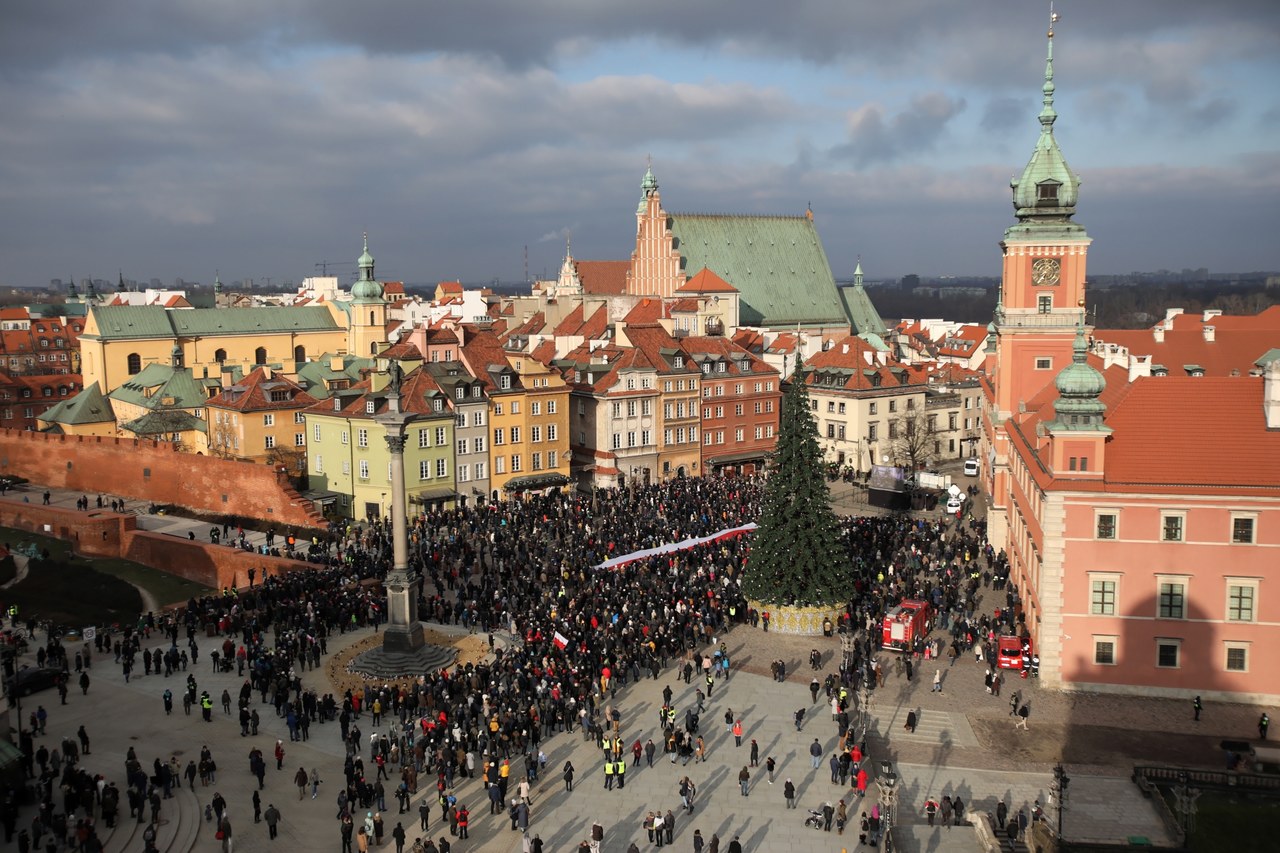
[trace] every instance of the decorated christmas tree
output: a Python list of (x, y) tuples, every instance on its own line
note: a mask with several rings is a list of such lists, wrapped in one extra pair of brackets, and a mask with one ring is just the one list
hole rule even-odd
[(744, 590), (750, 599), (773, 605), (803, 606), (836, 605), (847, 601), (852, 589), (852, 578), (837, 517), (830, 506), (830, 496), (818, 435), (804, 378), (803, 362), (799, 359), (783, 398), (777, 446), (766, 485), (758, 527), (752, 537), (751, 550), (744, 578)]

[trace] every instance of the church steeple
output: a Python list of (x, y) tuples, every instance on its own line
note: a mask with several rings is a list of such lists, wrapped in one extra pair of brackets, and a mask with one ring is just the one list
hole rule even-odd
[(72, 303), (79, 302), (79, 296), (74, 277), (73, 277), (68, 280), (68, 290), (67, 301)]
[(363, 251), (357, 262), (359, 269), (358, 280), (352, 289), (351, 294), (354, 302), (380, 302), (383, 298), (383, 287), (374, 279), (374, 259), (369, 250), (366, 232), (364, 238)]
[(647, 167), (646, 172), (642, 180), (642, 195), (638, 206), (637, 213), (641, 214), (645, 213), (647, 208), (649, 199), (657, 193), (658, 188), (658, 184), (650, 162)]
[(1041, 129), (1037, 145), (1021, 176), (1012, 180), (1013, 202), (1018, 220), (1022, 224), (1050, 223), (1061, 228), (1076, 212), (1080, 179), (1069, 167), (1054, 136), (1054, 126), (1058, 117), (1054, 103), (1055, 87), (1053, 61), (1054, 25), (1058, 19), (1057, 13), (1051, 11), (1044, 82), (1042, 87), (1043, 99), (1038, 119)]
[(1101, 373), (1087, 363), (1087, 346), (1083, 321), (1077, 328), (1072, 350), (1072, 363), (1059, 372), (1054, 382), (1060, 397), (1053, 403), (1056, 419), (1047, 426), (1052, 430), (1111, 432), (1103, 423), (1106, 406), (1099, 398), (1106, 387), (1105, 379)]

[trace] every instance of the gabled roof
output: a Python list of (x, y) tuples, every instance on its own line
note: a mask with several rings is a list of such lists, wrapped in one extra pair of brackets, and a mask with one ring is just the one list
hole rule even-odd
[(577, 304), (552, 331), (552, 335), (558, 337), (576, 335), (583, 324), (584, 316), (584, 308), (582, 304)]
[(322, 306), (294, 307), (275, 306), (229, 309), (199, 309), (169, 310), (161, 306), (97, 306), (90, 311), (97, 325), (97, 337), (104, 340), (117, 339), (121, 340), (245, 334), (256, 335), (273, 332), (324, 331), (342, 331), (328, 309)]
[(984, 326), (976, 325), (963, 325), (953, 332), (944, 336), (937, 344), (937, 354), (941, 356), (960, 357), (966, 358), (972, 356), (985, 341), (987, 337), (987, 332)]
[(849, 319), (813, 221), (805, 216), (763, 216), (700, 214), (671, 214), (671, 229), (685, 272), (711, 269), (740, 291), (740, 324), (773, 327), (804, 325), (848, 325)]
[[(1172, 372), (1191, 364), (1202, 366), (1207, 376), (1229, 376), (1234, 371), (1242, 375), (1253, 370), (1258, 359), (1271, 349), (1280, 345), (1280, 306), (1273, 306), (1255, 315), (1220, 315), (1207, 318), (1200, 314), (1179, 314), (1164, 323), (1163, 341), (1157, 341), (1153, 329), (1094, 329), (1094, 340), (1126, 347), (1131, 356), (1150, 355), (1152, 364), (1164, 365)], [(1206, 340), (1205, 327), (1213, 327), (1213, 341)]]
[(654, 298), (646, 297), (639, 300), (626, 315), (623, 322), (626, 326), (645, 325), (656, 323), (663, 315), (663, 305), (661, 300)]
[(859, 284), (838, 287), (837, 291), (855, 333), (862, 335), (871, 334), (881, 336), (887, 331), (887, 325), (878, 312), (864, 288)]
[(114, 422), (115, 418), (109, 401), (101, 392), (98, 383), (94, 382), (78, 394), (51, 407), (38, 417), (41, 421), (66, 425), (82, 425)]
[(378, 358), (383, 358), (399, 360), (423, 360), (423, 355), (415, 345), (407, 341), (400, 341), (378, 354)]
[(138, 418), (120, 425), (120, 429), (140, 436), (149, 435), (163, 435), (196, 430), (204, 433), (207, 429), (206, 422), (185, 411), (179, 410), (167, 409), (165, 410), (148, 412)]
[[(313, 405), (317, 402), (317, 398), (308, 393), (300, 385), (285, 377), (277, 375), (269, 377), (265, 369), (260, 367), (255, 369), (242, 379), (207, 401), (209, 407), (233, 410), (243, 412), (272, 411), (300, 409)], [(272, 399), (279, 396), (284, 393), (285, 399)]]
[(761, 355), (764, 351), (764, 337), (763, 333), (757, 330), (749, 329), (737, 329), (732, 336), (732, 339), (736, 345), (754, 354)]
[[(459, 348), (460, 358), (473, 375), (482, 380), (488, 393), (521, 390), (519, 377), (510, 366), (505, 349), (497, 336), (490, 331), (481, 329), (467, 334), (467, 340)], [(494, 379), (491, 372), (508, 372), (512, 376), (510, 389), (500, 389)]]
[(194, 379), (190, 369), (158, 364), (150, 364), (108, 394), (110, 399), (150, 409), (169, 408), (193, 408), (202, 406), (208, 401), (203, 384)]
[[(724, 375), (744, 375), (762, 373), (778, 374), (777, 370), (761, 358), (739, 346), (729, 339), (721, 336), (711, 336), (691, 335), (679, 339), (679, 345), (696, 364), (707, 360), (724, 361), (726, 365)], [(747, 370), (743, 371), (741, 364), (747, 362)]]
[(584, 293), (592, 295), (623, 295), (626, 291), (626, 281), (630, 266), (630, 260), (612, 261), (575, 260), (575, 266)]
[(737, 289), (707, 268), (705, 266), (675, 291), (678, 293), (701, 294), (732, 293), (738, 293)]

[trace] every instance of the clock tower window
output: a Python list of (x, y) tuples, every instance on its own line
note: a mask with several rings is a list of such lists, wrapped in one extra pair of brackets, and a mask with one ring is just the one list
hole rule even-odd
[(1045, 294), (1047, 295), (1039, 295), (1037, 299), (1038, 313), (1043, 314), (1051, 313), (1053, 306), (1053, 299), (1052, 295)]

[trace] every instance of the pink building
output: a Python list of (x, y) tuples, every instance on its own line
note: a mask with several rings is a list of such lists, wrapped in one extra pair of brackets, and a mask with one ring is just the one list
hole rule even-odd
[(1172, 316), (1151, 330), (1096, 331), (1090, 342), (1084, 324), (1085, 257), (1090, 240), (1073, 220), (1079, 182), (1063, 158), (1054, 138), (1052, 31), (1040, 139), (1022, 177), (1012, 183), (1018, 222), (1005, 232), (1003, 284), (990, 339), (983, 468), (992, 502), (988, 528), (994, 545), (1006, 550), (1020, 596), (1021, 620), (1037, 646), (1045, 686), (1264, 703), (1280, 702), (1280, 668), (1265, 662), (1280, 638), (1280, 458), (1280, 310), (1249, 317)]

